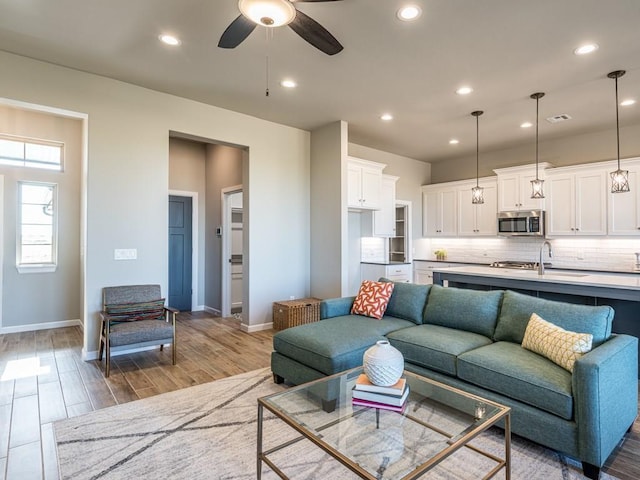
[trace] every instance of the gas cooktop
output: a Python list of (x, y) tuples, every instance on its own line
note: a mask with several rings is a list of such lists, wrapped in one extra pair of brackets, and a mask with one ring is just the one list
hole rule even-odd
[(509, 261), (496, 261), (489, 266), (496, 268), (508, 268), (517, 269), (532, 270), (537, 268), (537, 262)]

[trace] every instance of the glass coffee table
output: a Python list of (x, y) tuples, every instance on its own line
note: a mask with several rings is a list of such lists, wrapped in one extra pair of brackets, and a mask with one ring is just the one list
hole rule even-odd
[[(409, 385), (410, 394), (403, 412), (352, 405), (352, 390), (359, 375), (363, 372), (361, 367), (344, 372), (258, 399), (257, 464), (257, 478), (261, 480), (263, 463), (267, 465), (281, 478), (287, 479), (287, 466), (277, 467), (273, 458), (278, 454), (282, 455), (300, 441), (308, 440), (360, 477), (367, 479), (413, 479), (421, 476), (461, 449), (467, 449), (474, 455), (482, 455), (489, 469), (478, 477), (489, 479), (504, 468), (504, 478), (510, 480), (510, 408), (406, 371), (404, 375)], [(503, 419), (504, 435), (504, 458), (469, 444), (472, 439)], [(285, 440), (286, 435), (278, 434), (277, 445), (263, 450), (265, 419), (265, 409), (274, 414), (275, 418), (284, 422), (300, 434)], [(449, 461), (455, 461), (460, 452)]]

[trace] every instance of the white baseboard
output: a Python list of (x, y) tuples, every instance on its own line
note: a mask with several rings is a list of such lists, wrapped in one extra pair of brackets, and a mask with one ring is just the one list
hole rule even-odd
[(209, 313), (219, 316), (221, 316), (221, 311), (218, 309), (210, 307), (205, 305), (204, 307), (203, 305), (203, 310)]
[(259, 331), (268, 330), (273, 328), (273, 322), (270, 322), (261, 324), (253, 325), (247, 325), (243, 323), (240, 324), (240, 329), (245, 332), (249, 333), (253, 333)]
[(80, 319), (73, 319), (71, 320), (67, 320), (41, 323), (15, 326), (0, 327), (0, 334), (17, 333), (49, 329), (78, 326), (83, 330), (83, 325)]
[(194, 307), (193, 306), (191, 311), (205, 311), (206, 309), (207, 308), (203, 305), (199, 305), (199, 306)]

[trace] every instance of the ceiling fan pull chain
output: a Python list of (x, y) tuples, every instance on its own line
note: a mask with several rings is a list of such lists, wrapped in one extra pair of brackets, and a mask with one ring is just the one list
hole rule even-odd
[(268, 97), (269, 97), (269, 57), (267, 54), (266, 59), (266, 85), (265, 96)]

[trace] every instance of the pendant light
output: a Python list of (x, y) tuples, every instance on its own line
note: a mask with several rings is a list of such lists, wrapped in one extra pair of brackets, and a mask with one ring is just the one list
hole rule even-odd
[(479, 116), (483, 114), (483, 111), (475, 111), (470, 114), (476, 118), (476, 186), (472, 188), (472, 204), (484, 204), (483, 188), (479, 186)]
[(541, 92), (533, 93), (529, 97), (536, 100), (536, 152), (535, 156), (536, 158), (536, 179), (531, 181), (532, 190), (531, 197), (533, 199), (541, 199), (545, 198), (543, 189), (544, 181), (539, 178), (539, 166), (538, 168), (539, 160), (539, 99), (544, 97), (545, 93)]
[(615, 80), (615, 90), (616, 112), (616, 127), (617, 149), (617, 170), (610, 173), (612, 181), (611, 189), (611, 193), (620, 193), (629, 192), (630, 190), (628, 179), (628, 170), (620, 170), (620, 150), (619, 127), (619, 119), (618, 86), (618, 78), (622, 77), (626, 72), (623, 70), (617, 70), (609, 73), (607, 76)]

